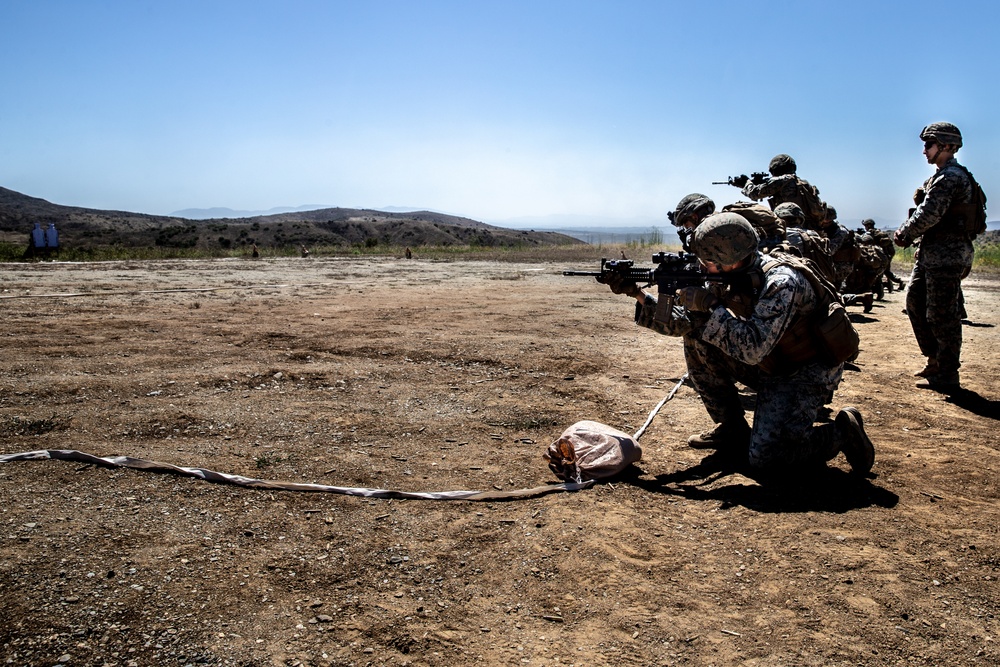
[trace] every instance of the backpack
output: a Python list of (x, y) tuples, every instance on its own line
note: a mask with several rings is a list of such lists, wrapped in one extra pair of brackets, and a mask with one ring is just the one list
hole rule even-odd
[(836, 283), (836, 271), (828, 247), (828, 240), (816, 231), (793, 227), (786, 229), (786, 242), (778, 247), (779, 250), (808, 259), (821, 276), (831, 283)]
[(722, 207), (721, 212), (732, 212), (742, 216), (753, 226), (759, 237), (759, 245), (768, 247), (778, 244), (784, 236), (784, 226), (782, 220), (768, 207), (756, 202), (739, 201)]
[(895, 245), (891, 237), (884, 231), (877, 229), (872, 229), (871, 235), (878, 246), (888, 258), (892, 258), (896, 254)]
[(861, 248), (854, 230), (847, 230), (847, 237), (837, 251), (833, 254), (832, 259), (834, 263), (857, 263), (861, 258)]
[(827, 363), (838, 364), (855, 360), (859, 354), (860, 338), (833, 285), (821, 276), (808, 261), (779, 251), (773, 251), (762, 266), (765, 273), (778, 265), (789, 266), (801, 273), (809, 282), (818, 297), (818, 305), (811, 315), (796, 322), (782, 337), (775, 349), (762, 364), (766, 370), (796, 369), (801, 363), (817, 357)]
[(801, 207), (806, 217), (806, 226), (813, 228), (818, 228), (825, 219), (827, 214), (827, 205), (820, 197), (820, 192), (815, 186), (796, 176), (796, 185)]
[(958, 166), (966, 173), (970, 181), (972, 197), (969, 206), (970, 210), (965, 220), (966, 230), (969, 234), (971, 239), (985, 232), (987, 228), (986, 221), (987, 217), (986, 208), (987, 198), (981, 186), (976, 180), (968, 169), (961, 165)]

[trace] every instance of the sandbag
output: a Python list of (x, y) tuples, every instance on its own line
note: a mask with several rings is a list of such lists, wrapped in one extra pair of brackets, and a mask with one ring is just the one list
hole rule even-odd
[(543, 456), (549, 463), (549, 467), (561, 480), (578, 482), (611, 477), (621, 472), (629, 465), (641, 460), (641, 447), (631, 435), (601, 423), (590, 421), (580, 421), (567, 428), (558, 440), (551, 444)]

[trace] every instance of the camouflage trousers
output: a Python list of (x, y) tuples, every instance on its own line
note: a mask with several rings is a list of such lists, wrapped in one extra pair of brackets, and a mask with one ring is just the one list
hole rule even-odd
[(835, 280), (835, 286), (840, 290), (844, 283), (854, 270), (854, 262), (834, 262)]
[(820, 425), (815, 422), (841, 380), (842, 365), (832, 369), (820, 364), (807, 364), (791, 375), (771, 376), (726, 354), (719, 349), (692, 336), (684, 336), (684, 349), (689, 376), (713, 421), (719, 423), (745, 420), (744, 411), (736, 382), (757, 391), (747, 463), (756, 471), (767, 473), (781, 473), (814, 467), (831, 459), (840, 451), (840, 443), (834, 423), (827, 418)]
[(964, 314), (964, 300), (961, 288), (961, 280), (968, 272), (967, 267), (961, 266), (927, 269), (918, 260), (914, 265), (906, 295), (906, 310), (921, 353), (928, 358), (937, 360), (943, 374), (957, 372), (960, 366), (960, 355), (962, 344), (962, 318)]

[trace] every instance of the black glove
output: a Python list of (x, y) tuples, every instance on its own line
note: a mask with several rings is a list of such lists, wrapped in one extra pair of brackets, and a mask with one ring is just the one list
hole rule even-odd
[(744, 174), (739, 176), (733, 177), (730, 179), (731, 185), (739, 188), (743, 188), (747, 183), (750, 177)]
[(619, 273), (610, 272), (603, 276), (597, 276), (597, 281), (608, 285), (613, 293), (618, 294), (625, 294), (631, 297), (637, 298), (643, 295), (642, 291), (634, 281), (629, 281)]
[(707, 289), (703, 287), (690, 286), (679, 289), (677, 292), (676, 302), (690, 311), (701, 312), (710, 312), (719, 302), (718, 298)]

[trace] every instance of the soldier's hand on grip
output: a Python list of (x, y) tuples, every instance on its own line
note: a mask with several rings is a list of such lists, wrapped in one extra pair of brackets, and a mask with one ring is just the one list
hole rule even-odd
[(631, 297), (637, 298), (643, 295), (642, 291), (634, 281), (629, 281), (624, 277), (619, 274), (611, 272), (604, 276), (597, 276), (597, 281), (608, 285), (613, 293), (618, 294), (625, 294)]
[(731, 184), (736, 187), (742, 188), (746, 185), (749, 180), (748, 176), (744, 174), (731, 178)]
[(719, 302), (718, 298), (708, 290), (706, 288), (694, 286), (689, 286), (677, 290), (677, 295), (676, 300), (678, 304), (686, 308), (690, 311), (703, 312), (710, 312)]

